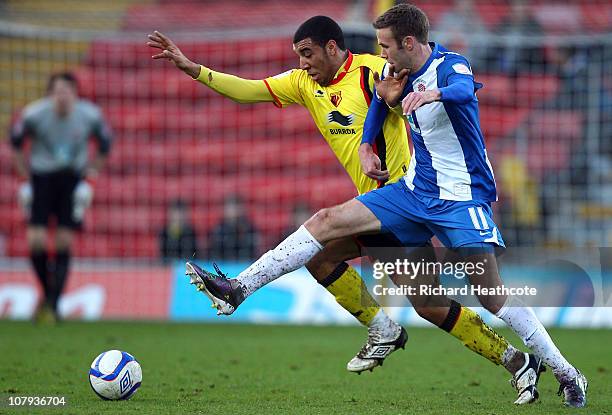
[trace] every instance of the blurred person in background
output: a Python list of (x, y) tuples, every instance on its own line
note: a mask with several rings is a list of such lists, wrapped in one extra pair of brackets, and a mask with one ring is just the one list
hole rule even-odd
[(168, 207), (167, 216), (167, 222), (165, 226), (159, 234), (159, 244), (161, 257), (164, 262), (168, 262), (173, 259), (196, 258), (198, 253), (197, 238), (193, 225), (191, 224), (189, 212), (187, 206), (183, 200), (178, 199), (171, 202)]
[[(69, 268), (74, 231), (80, 229), (85, 210), (91, 202), (93, 194), (90, 182), (97, 177), (109, 153), (111, 142), (111, 133), (98, 107), (92, 103), (78, 98), (77, 81), (71, 72), (52, 75), (48, 83), (47, 96), (28, 105), (11, 129), (11, 141), (14, 151), (15, 166), (18, 174), (26, 183), (20, 188), (19, 199), (29, 221), (27, 236), (32, 265), (43, 289), (44, 297), (36, 314), (37, 320), (54, 322), (58, 316), (58, 301), (66, 282)], [(47, 250), (47, 230), (52, 216), (56, 224), (54, 257)], [(98, 154), (92, 164), (88, 159), (88, 140), (92, 135), (98, 142)], [(28, 164), (23, 149), (25, 138), (31, 138), (32, 144)]]
[(314, 212), (310, 207), (308, 203), (302, 201), (295, 204), (293, 208), (292, 213), (291, 222), (285, 231), (283, 232), (281, 240), (283, 240), (295, 231), (296, 228), (299, 228), (299, 226), (311, 217)]
[(452, 50), (465, 56), (470, 60), (472, 67), (477, 70), (483, 65), (486, 54), (485, 42), (483, 40), (489, 33), (481, 19), (478, 11), (474, 6), (474, 0), (455, 0), (453, 9), (446, 11), (439, 19), (438, 26), (446, 29), (448, 36), (447, 47)]
[(246, 208), (243, 199), (238, 195), (231, 195), (225, 199), (223, 206), (223, 216), (220, 223), (215, 226), (211, 231), (208, 240), (208, 256), (217, 258), (224, 261), (241, 260), (248, 260), (256, 257), (259, 244), (259, 235), (257, 230), (248, 217)]
[(543, 48), (523, 39), (523, 36), (537, 37), (543, 35), (543, 28), (532, 15), (529, 3), (525, 0), (511, 0), (511, 11), (494, 30), (495, 34), (506, 36), (503, 46), (495, 46), (488, 54), (488, 61), (489, 69), (502, 72), (506, 74), (515, 76), (521, 73), (541, 72), (544, 68), (545, 61)]

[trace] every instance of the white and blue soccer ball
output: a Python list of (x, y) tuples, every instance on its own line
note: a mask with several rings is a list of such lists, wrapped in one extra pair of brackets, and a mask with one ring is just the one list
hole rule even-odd
[(111, 350), (102, 353), (92, 362), (89, 373), (89, 382), (94, 392), (101, 398), (105, 400), (122, 400), (129, 399), (137, 391), (141, 384), (142, 378), (142, 370), (138, 361), (129, 353), (117, 350)]

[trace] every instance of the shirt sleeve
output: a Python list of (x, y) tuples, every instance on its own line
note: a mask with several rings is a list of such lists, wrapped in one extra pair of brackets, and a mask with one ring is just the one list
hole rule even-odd
[(266, 79), (264, 81), (270, 93), (274, 99), (274, 103), (277, 107), (281, 108), (295, 103), (304, 105), (304, 100), (300, 88), (300, 76), (302, 71), (294, 69)]
[(24, 113), (19, 116), (19, 118), (12, 124), (10, 132), (10, 141), (13, 148), (17, 150), (22, 148), (26, 137), (32, 132), (31, 130), (30, 121), (27, 115)]
[(272, 102), (274, 100), (267, 86), (265, 80), (251, 80), (220, 72), (214, 71), (201, 65), (199, 77), (196, 80), (212, 89), (216, 92), (237, 102), (244, 103)]
[(371, 145), (374, 141), (382, 128), (389, 110), (389, 108), (383, 100), (377, 95), (374, 89), (374, 95), (368, 110), (364, 124), (363, 133), (361, 144), (365, 144), (366, 143)]
[(444, 66), (441, 72), (441, 86), (439, 89), (441, 96), (440, 101), (461, 104), (468, 103), (474, 99), (476, 91), (482, 87), (481, 83), (475, 82), (470, 66), (466, 59), (462, 57), (451, 58)]
[(96, 116), (94, 120), (92, 133), (94, 137), (98, 143), (98, 150), (100, 153), (105, 155), (109, 153), (112, 142), (112, 133), (110, 128), (99, 109), (96, 112)]

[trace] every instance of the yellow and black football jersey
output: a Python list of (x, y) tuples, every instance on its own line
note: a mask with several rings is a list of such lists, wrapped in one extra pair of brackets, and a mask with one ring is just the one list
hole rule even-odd
[[(324, 87), (315, 82), (304, 70), (294, 69), (264, 80), (277, 107), (281, 108), (294, 103), (302, 105), (309, 110), (318, 128), (353, 181), (359, 193), (363, 194), (385, 184), (369, 178), (362, 173), (358, 152), (362, 137), (365, 119), (373, 92), (373, 72), (382, 73), (385, 60), (379, 57), (367, 54), (353, 54), (349, 52), (347, 59), (330, 84)], [(404, 175), (410, 159), (410, 154), (406, 129), (403, 118), (390, 111), (375, 142), (374, 150), (381, 159), (382, 170), (388, 169), (390, 174), (390, 182), (396, 181)]]

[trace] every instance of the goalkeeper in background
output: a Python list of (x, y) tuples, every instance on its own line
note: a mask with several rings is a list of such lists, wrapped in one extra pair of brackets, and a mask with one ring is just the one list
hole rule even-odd
[[(218, 72), (190, 61), (168, 37), (157, 31), (149, 35), (148, 46), (162, 50), (152, 59), (168, 59), (187, 74), (220, 94), (240, 103), (271, 102), (279, 108), (298, 103), (308, 109), (319, 130), (351, 178), (360, 195), (398, 180), (405, 174), (410, 158), (406, 129), (400, 116), (390, 112), (382, 128), (377, 132), (373, 152), (364, 156), (367, 161), (362, 164), (358, 153), (367, 112), (373, 95), (374, 73), (382, 71), (386, 60), (369, 54), (353, 54), (346, 49), (341, 28), (330, 17), (316, 16), (306, 21), (297, 29), (293, 41), (300, 68), (261, 80), (248, 80)], [(388, 317), (367, 291), (357, 271), (345, 262), (361, 256), (361, 247), (378, 247), (401, 246), (395, 237), (390, 233), (338, 239), (327, 243), (324, 249), (306, 264), (306, 268), (335, 298), (338, 303), (368, 328), (368, 340), (362, 349), (347, 365), (348, 371), (359, 372), (379, 366), (388, 355), (404, 345), (407, 337), (404, 329)], [(412, 301), (419, 315), (457, 338), (469, 348), (497, 364), (503, 364), (514, 376), (517, 383), (534, 389), (538, 379), (540, 363), (536, 358), (518, 351), (504, 339), (483, 323), (478, 314), (447, 298), (447, 305), (434, 307), (420, 306), (421, 301)], [(225, 307), (218, 306), (220, 314), (230, 314), (252, 293), (271, 281), (263, 275), (243, 286), (236, 280), (221, 289), (220, 295), (229, 300)], [(187, 263), (188, 272), (196, 277), (203, 271), (195, 264)], [(520, 389), (518, 403), (532, 402), (532, 394), (521, 395)]]
[[(111, 143), (111, 134), (99, 108), (91, 102), (79, 99), (77, 92), (77, 80), (71, 72), (52, 75), (48, 83), (47, 96), (28, 105), (11, 129), (11, 141), (14, 151), (15, 166), (18, 174), (26, 182), (20, 189), (19, 199), (29, 221), (27, 237), (33, 267), (43, 289), (44, 299), (37, 311), (36, 319), (54, 322), (58, 317), (58, 301), (67, 280), (74, 231), (79, 229), (86, 209), (91, 202), (93, 191), (85, 179), (91, 180), (97, 176), (107, 157)], [(55, 240), (55, 255), (51, 256), (47, 250), (47, 228), (50, 217), (55, 217), (57, 225)], [(90, 136), (94, 136), (98, 143), (98, 155), (92, 164), (88, 163), (88, 141)], [(32, 140), (29, 164), (26, 160), (22, 149), (26, 136)]]

